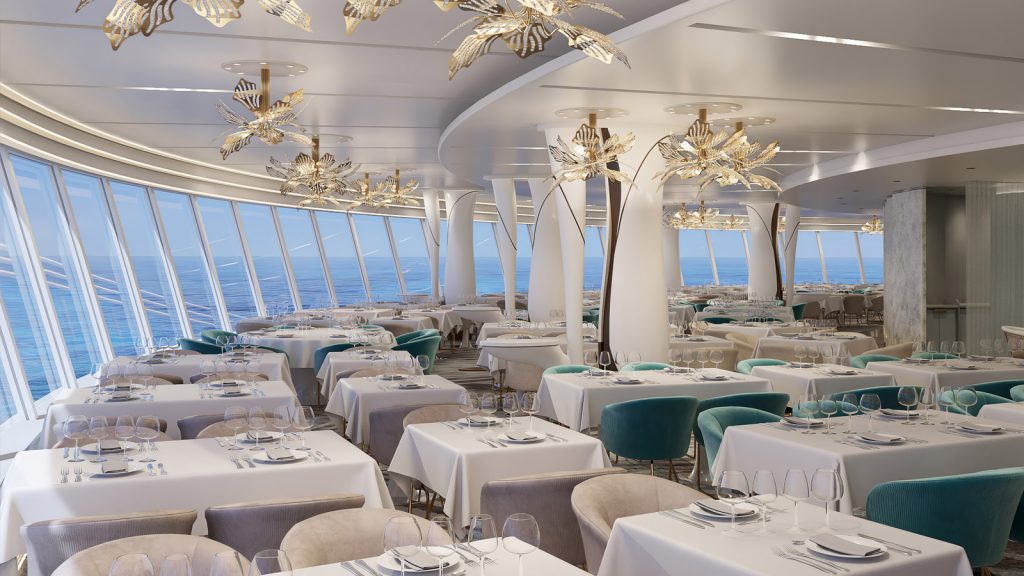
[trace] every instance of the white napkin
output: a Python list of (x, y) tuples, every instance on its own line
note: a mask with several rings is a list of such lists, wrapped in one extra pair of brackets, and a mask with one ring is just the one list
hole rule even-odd
[[(412, 557), (403, 559), (406, 564), (421, 571), (429, 571), (438, 569), (440, 561), (437, 557), (431, 555), (424, 550), (420, 550)], [(444, 567), (448, 567), (451, 563), (445, 562)]]
[(496, 420), (492, 417), (469, 416), (467, 419), (470, 423), (479, 424), (491, 424)]
[(122, 460), (111, 460), (101, 463), (101, 472), (105, 474), (123, 472), (127, 470), (126, 463)]
[(845, 555), (865, 557), (880, 552), (881, 548), (858, 544), (832, 534), (825, 534), (814, 536), (809, 538), (812, 542), (825, 549)]
[(859, 434), (859, 438), (873, 442), (882, 443), (898, 443), (905, 440), (902, 436), (869, 432), (864, 432)]
[(996, 425), (990, 425), (977, 422), (961, 422), (958, 426), (962, 429), (974, 432), (982, 432), (984, 433), (998, 431), (1004, 429), (1000, 426)]
[(296, 458), (289, 449), (282, 447), (274, 447), (266, 450), (266, 457), (270, 460), (290, 460)]
[(537, 437), (532, 434), (527, 432), (520, 432), (508, 431), (504, 434), (511, 439), (517, 441), (524, 441), (531, 440)]
[(121, 451), (121, 443), (117, 440), (105, 439), (99, 441), (97, 446), (98, 450), (102, 452), (109, 451)]
[[(695, 504), (699, 507), (714, 514), (726, 516), (733, 516), (732, 508), (727, 503), (712, 499), (695, 500)], [(735, 514), (737, 517), (742, 516), (746, 516), (757, 513), (753, 510), (737, 510)]]
[(257, 438), (261, 441), (270, 440), (274, 438), (274, 436), (268, 432), (262, 431), (254, 432), (250, 430), (247, 434), (247, 437), (252, 440), (257, 440)]
[(809, 422), (812, 427), (824, 425), (824, 422), (818, 419), (811, 419), (794, 417), (790, 416), (787, 416), (782, 419), (787, 423), (793, 425), (802, 426), (806, 427)]
[(111, 400), (123, 400), (131, 398), (131, 393), (128, 391), (116, 391), (111, 394)]

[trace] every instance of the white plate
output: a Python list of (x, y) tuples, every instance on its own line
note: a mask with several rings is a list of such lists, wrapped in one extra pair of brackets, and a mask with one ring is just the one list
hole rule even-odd
[(790, 362), (788, 367), (797, 368), (811, 368), (815, 365), (813, 363), (803, 362)]
[(111, 397), (104, 400), (104, 402), (114, 402), (114, 403), (131, 401), (138, 400), (139, 396), (134, 395), (130, 395), (126, 397), (117, 398)]
[(972, 429), (963, 427), (962, 424), (957, 424), (955, 427), (959, 430), (969, 433), (974, 434), (988, 435), (993, 434), (998, 434), (1004, 431), (1004, 428), (998, 427), (988, 430)]
[[(719, 520), (731, 520), (732, 516), (725, 514), (717, 514), (702, 508), (695, 503), (691, 503), (688, 508), (690, 512), (699, 516)], [(743, 520), (752, 518), (757, 516), (758, 508), (751, 504), (747, 503), (742, 503), (735, 506), (738, 511), (741, 511), (741, 515), (736, 516), (736, 520)], [(746, 514), (742, 514), (745, 510)]]
[(391, 385), (390, 388), (396, 390), (413, 390), (426, 388), (426, 385), (418, 382), (402, 382)]
[(126, 476), (138, 473), (142, 471), (143, 467), (140, 465), (130, 463), (124, 471), (119, 472), (103, 473), (98, 471), (88, 475), (93, 478), (113, 478)]
[(463, 426), (480, 427), (486, 427), (498, 425), (502, 423), (502, 419), (494, 417), (474, 417), (477, 418), (485, 418), (489, 423), (477, 422), (470, 422), (467, 418), (463, 417), (456, 421)]
[(529, 439), (521, 440), (517, 440), (509, 437), (505, 432), (498, 435), (498, 438), (506, 442), (518, 444), (526, 444), (540, 442), (546, 439), (547, 435), (534, 432), (524, 432), (524, 434), (531, 436)]
[(663, 369), (663, 372), (669, 374), (688, 374), (694, 371), (690, 368), (671, 367)]
[(636, 377), (624, 377), (621, 376), (612, 378), (612, 381), (617, 384), (624, 385), (632, 385), (641, 384), (645, 382), (642, 378)]
[(713, 375), (704, 374), (700, 375), (701, 380), (710, 381), (723, 381), (728, 380), (729, 377), (725, 375)]
[[(269, 437), (263, 438), (261, 436), (260, 443), (261, 445), (274, 442), (275, 443), (282, 437), (280, 432), (265, 431), (264, 433), (269, 435)], [(236, 436), (236, 440), (243, 443), (255, 444), (256, 440), (249, 438), (246, 433), (240, 433)]]
[[(377, 566), (388, 573), (398, 575), (402, 573), (401, 567), (397, 559), (390, 554), (383, 554), (376, 559)], [(454, 554), (444, 559), (444, 561), (449, 564), (443, 569), (443, 574), (447, 576), (457, 576), (464, 572), (461, 562), (461, 558), (458, 554)], [(405, 569), (405, 574), (437, 574), (437, 569), (425, 570), (417, 570), (411, 566), (407, 565)]]
[(390, 375), (384, 375), (380, 376), (381, 381), (395, 382), (399, 382), (406, 381), (410, 380), (410, 376), (402, 374), (394, 374)]
[(585, 372), (580, 373), (585, 376), (592, 377), (603, 377), (608, 376), (612, 374), (612, 372), (607, 370), (598, 370), (594, 369), (596, 370), (592, 370)]
[(285, 460), (273, 460), (266, 457), (265, 452), (261, 452), (257, 455), (253, 455), (252, 458), (255, 462), (270, 464), (284, 464), (298, 462), (304, 460), (309, 457), (309, 453), (304, 451), (296, 450), (289, 450), (294, 457), (293, 459)]
[(848, 369), (850, 370), (836, 369), (829, 369), (828, 373), (832, 375), (842, 376), (857, 375), (860, 373), (858, 370)]
[(882, 543), (854, 536), (836, 534), (836, 536), (851, 542), (857, 544), (879, 548), (879, 552), (866, 556), (862, 556), (848, 555), (826, 549), (819, 546), (810, 540), (806, 540), (805, 545), (807, 550), (824, 556), (842, 559), (866, 559), (877, 558), (887, 553), (887, 547)]
[[(95, 442), (81, 446), (80, 451), (86, 454), (97, 454), (96, 443)], [(103, 455), (116, 454), (123, 452), (121, 448), (103, 450)], [(138, 445), (134, 443), (128, 443), (127, 453), (131, 453), (137, 451)]]
[(905, 363), (914, 364), (927, 364), (931, 363), (931, 360), (926, 358), (905, 358), (901, 360)]
[[(807, 419), (796, 417), (787, 417), (793, 419), (793, 421), (783, 418), (781, 421), (783, 425), (793, 427), (806, 428), (808, 425)], [(824, 420), (811, 418), (810, 421), (810, 427), (814, 428), (824, 426), (825, 424)]]
[(977, 370), (981, 367), (971, 364), (963, 365), (953, 364), (949, 364), (948, 367), (955, 370)]
[(288, 338), (292, 338), (295, 336), (292, 334), (277, 334), (272, 337), (277, 338), (285, 339)]
[(248, 396), (252, 394), (249, 392), (243, 392), (239, 391), (241, 392), (233, 393), (223, 392), (216, 395), (217, 397), (226, 398), (235, 398)]
[(906, 441), (905, 437), (891, 434), (875, 433), (879, 436), (890, 438), (892, 440), (886, 441), (884, 440), (880, 441), (867, 438), (858, 434), (857, 439), (865, 443), (881, 445), (888, 445), (901, 444)]
[[(907, 419), (907, 411), (903, 410), (886, 409), (884, 410), (879, 410), (878, 414), (881, 417), (897, 419)], [(911, 419), (919, 418), (922, 414), (916, 410), (910, 410), (909, 413)]]

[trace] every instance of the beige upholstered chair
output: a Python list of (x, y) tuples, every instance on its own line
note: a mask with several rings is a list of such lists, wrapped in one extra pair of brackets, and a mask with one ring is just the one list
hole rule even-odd
[(805, 303), (803, 318), (808, 319), (821, 319), (823, 310), (820, 302), (816, 301), (810, 301)]
[(373, 368), (365, 368), (353, 372), (349, 377), (352, 378), (363, 378), (376, 376), (381, 375), (384, 371), (383, 369)]
[(182, 418), (177, 421), (179, 432), (182, 440), (198, 439), (200, 433), (212, 424), (221, 423), (224, 421), (224, 413), (211, 414), (195, 415)]
[(208, 530), (208, 537), (233, 548), (249, 559), (262, 550), (279, 548), (284, 537), (292, 527), (301, 522), (318, 515), (339, 510), (361, 508), (366, 500), (361, 494), (338, 494), (332, 496), (297, 499), (279, 499), (248, 502), (207, 508), (205, 514)]
[(543, 376), (543, 368), (537, 365), (519, 362), (507, 361), (506, 366), (504, 380), (504, 386), (518, 392), (534, 392), (538, 390)]
[(703, 493), (674, 482), (651, 476), (632, 474), (614, 474), (591, 479), (579, 484), (573, 491), (571, 498), (572, 508), (579, 525), (587, 562), (587, 570), (593, 574), (597, 573), (615, 520), (622, 517), (638, 515), (669, 509), (681, 508), (706, 497)]
[[(204, 537), (188, 535), (170, 534), (154, 534), (119, 539), (103, 543), (77, 553), (64, 562), (53, 572), (53, 576), (107, 576), (114, 561), (124, 554), (143, 553), (148, 556), (158, 572), (162, 561), (167, 555), (178, 554), (187, 554), (191, 561), (191, 572), (196, 575), (209, 574), (213, 557), (222, 552), (236, 552), (229, 547)], [(241, 558), (242, 569), (247, 571), (249, 563), (246, 559)]]
[(736, 351), (736, 362), (748, 359), (753, 357), (753, 354), (758, 342), (758, 338), (752, 335), (743, 333), (726, 333), (725, 338), (732, 343)]
[[(798, 360), (795, 355), (796, 348), (792, 341), (781, 341), (769, 339), (764, 339), (755, 348), (755, 353), (757, 358), (766, 358), (779, 360), (787, 362), (795, 362)], [(805, 342), (797, 342), (812, 347), (817, 346), (817, 349), (824, 355), (825, 351), (828, 350), (828, 346), (824, 346), (811, 341)]]
[(399, 405), (373, 410), (368, 414), (370, 441), (369, 451), (378, 463), (385, 466), (389, 466), (404, 432), (404, 419), (409, 413), (424, 406), (422, 405)]
[(884, 295), (879, 295), (872, 298), (867, 310), (868, 310), (869, 315), (873, 315), (877, 317), (879, 321), (884, 320)]
[(147, 534), (190, 534), (198, 514), (192, 510), (169, 510), (121, 515), (85, 516), (37, 522), (21, 526), (21, 533), (27, 547), (30, 576), (48, 576), (66, 560), (75, 554), (99, 544), (116, 539)]
[(420, 407), (410, 412), (403, 420), (403, 428), (416, 424), (451, 421), (456, 420), (463, 417), (458, 404), (439, 404)]
[(906, 358), (912, 356), (914, 344), (911, 341), (906, 343), (903, 343), (870, 350), (864, 353), (866, 355), (874, 355), (876, 354), (892, 356), (900, 358)]
[[(379, 509), (338, 510), (318, 515), (298, 523), (290, 529), (282, 540), (281, 547), (288, 555), (294, 569), (337, 563), (381, 555), (384, 551), (383, 544), (383, 533), (388, 520), (397, 516), (406, 516), (414, 518), (425, 534), (429, 523), (425, 520), (400, 511)], [(435, 541), (430, 544), (445, 544)]]
[(195, 384), (210, 382), (216, 382), (222, 380), (247, 380), (254, 379), (258, 381), (268, 381), (269, 377), (264, 374), (240, 373), (217, 373), (209, 376), (205, 376), (201, 374), (197, 374), (190, 377), (190, 382)]
[(1024, 358), (1024, 327), (1008, 326), (1001, 327), (1009, 349), (1014, 357), (1020, 358)]
[(238, 322), (235, 326), (235, 332), (238, 334), (249, 332), (266, 328), (270, 328), (274, 326), (274, 322), (269, 320), (245, 320)]
[(846, 323), (846, 318), (851, 316), (857, 319), (864, 317), (866, 318), (866, 311), (867, 309), (864, 295), (860, 294), (850, 294), (843, 297), (843, 315), (844, 323)]
[(236, 431), (229, 428), (227, 424), (223, 421), (223, 416), (220, 422), (216, 422), (207, 426), (197, 433), (195, 439), (220, 438), (235, 436)]
[[(73, 439), (62, 437), (58, 442), (54, 444), (52, 448), (58, 449), (56, 448), (74, 447), (75, 443)], [(156, 438), (152, 439), (153, 442), (161, 442), (175, 440), (164, 432), (159, 432)], [(114, 438), (114, 426), (107, 426), (107, 438)], [(82, 446), (94, 442), (91, 440), (80, 440), (78, 445)], [(112, 423), (116, 420), (116, 417), (107, 419)]]
[(377, 318), (372, 321), (372, 323), (382, 327), (396, 336), (414, 331), (411, 327), (405, 323), (399, 320), (394, 320), (386, 318)]
[(523, 512), (531, 514), (536, 518), (542, 535), (541, 549), (573, 565), (583, 565), (586, 561), (581, 537), (571, 504), (572, 490), (580, 483), (599, 476), (625, 473), (621, 468), (598, 469), (540, 474), (491, 481), (484, 484), (481, 492), (480, 507), (481, 513), (490, 514), (494, 519), (496, 527), (502, 525), (511, 514)]

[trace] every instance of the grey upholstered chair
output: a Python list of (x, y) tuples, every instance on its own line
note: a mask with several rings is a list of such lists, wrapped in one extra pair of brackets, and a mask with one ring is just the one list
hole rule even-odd
[(463, 417), (459, 405), (455, 404), (440, 404), (424, 406), (410, 412), (403, 420), (403, 428), (416, 424), (453, 421)]
[(250, 559), (259, 551), (279, 548), (284, 537), (293, 526), (312, 517), (329, 512), (363, 507), (365, 500), (364, 496), (357, 494), (338, 494), (330, 496), (299, 499), (279, 499), (247, 502), (207, 508), (205, 514), (209, 537), (235, 549)]
[[(179, 376), (160, 374), (151, 374), (148, 383), (155, 385), (164, 385), (181, 384), (182, 380)], [(99, 383), (103, 386), (109, 386), (115, 384), (141, 384), (141, 376), (137, 382), (132, 378), (124, 378), (120, 377), (104, 379)]]
[[(344, 562), (381, 555), (384, 551), (382, 534), (389, 519), (398, 516), (406, 516), (414, 518), (425, 534), (430, 522), (402, 511), (379, 509), (352, 509), (325, 513), (300, 522), (290, 529), (282, 540), (280, 548), (287, 553), (294, 569)], [(433, 540), (430, 544), (445, 544)]]
[(276, 324), (272, 320), (242, 320), (235, 325), (235, 332), (239, 334), (272, 327)]
[(404, 419), (411, 412), (424, 406), (421, 405), (399, 405), (373, 410), (368, 414), (370, 443), (369, 448), (370, 453), (378, 463), (385, 466), (389, 466), (404, 432)]
[(268, 381), (269, 377), (265, 374), (239, 373), (217, 373), (207, 376), (201, 374), (197, 374), (190, 377), (190, 382), (195, 383), (216, 382), (222, 380), (247, 380), (254, 379), (258, 381)]
[(151, 534), (190, 534), (198, 514), (192, 510), (168, 510), (162, 511), (118, 515), (88, 516), (42, 521), (21, 526), (21, 533), (27, 547), (30, 576), (46, 576), (52, 573), (69, 558), (79, 552), (109, 541), (127, 537)]
[[(143, 553), (149, 556), (157, 571), (164, 557), (174, 554), (187, 554), (191, 561), (191, 572), (196, 575), (209, 574), (213, 557), (222, 552), (237, 553), (233, 549), (218, 542), (199, 536), (171, 534), (156, 534), (124, 538), (107, 542), (79, 552), (68, 559), (53, 572), (53, 576), (107, 576), (114, 561), (124, 554)], [(240, 558), (240, 565), (246, 573), (250, 562), (244, 558)]]
[(224, 421), (224, 413), (219, 413), (215, 414), (211, 414), (193, 415), (178, 419), (177, 424), (180, 434), (182, 440), (196, 439), (202, 431), (211, 425), (216, 423), (220, 423)]
[[(56, 448), (74, 447), (75, 443), (74, 439), (63, 437), (51, 447)], [(175, 439), (171, 437), (164, 432), (159, 432), (157, 436), (151, 441), (156, 442), (171, 441)], [(107, 426), (107, 438), (114, 438), (115, 431), (113, 426)], [(93, 441), (89, 440), (80, 440), (78, 445), (83, 446)], [(116, 417), (107, 419), (112, 423), (116, 421)]]
[(220, 422), (216, 422), (205, 427), (196, 435), (196, 439), (219, 438), (231, 437), (237, 434), (238, 432), (228, 427), (222, 418)]
[(586, 557), (588, 572), (597, 574), (615, 520), (622, 517), (639, 515), (663, 510), (681, 508), (706, 497), (703, 493), (674, 482), (652, 476), (632, 474), (615, 474), (590, 479), (580, 484), (572, 491), (571, 504), (579, 525)]
[(586, 561), (583, 544), (578, 526), (571, 504), (572, 492), (577, 485), (592, 478), (608, 475), (626, 473), (622, 468), (606, 468), (586, 470), (540, 474), (490, 481), (484, 484), (481, 492), (480, 507), (481, 513), (490, 514), (494, 519), (496, 527), (502, 525), (511, 514), (524, 512), (536, 517), (542, 535), (541, 549), (573, 565), (583, 565)]
[(176, 349), (165, 349), (160, 352), (165, 355), (182, 356), (186, 356), (199, 355), (200, 353), (196, 351), (190, 350), (184, 350), (174, 348)]

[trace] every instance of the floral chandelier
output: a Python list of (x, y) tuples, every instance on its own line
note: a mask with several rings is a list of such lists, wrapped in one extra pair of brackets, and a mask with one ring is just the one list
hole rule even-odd
[(608, 164), (616, 161), (618, 156), (632, 149), (635, 138), (631, 132), (622, 137), (616, 134), (603, 141), (597, 131), (596, 122), (596, 115), (592, 113), (588, 119), (588, 123), (582, 124), (575, 134), (570, 145), (565, 142), (561, 136), (557, 136), (557, 145), (549, 145), (549, 151), (553, 159), (561, 164), (561, 168), (558, 172), (551, 188), (554, 189), (564, 181), (584, 181), (599, 176), (620, 182), (627, 181), (628, 177), (618, 170), (609, 168)]
[[(303, 89), (298, 90), (269, 105), (270, 70), (264, 66), (261, 70), (261, 83), (259, 87), (255, 84), (243, 78), (238, 81), (232, 99), (242, 104), (255, 118), (250, 120), (234, 112), (222, 102), (217, 103), (217, 111), (227, 123), (237, 128), (227, 136), (220, 152), (223, 159), (247, 146), (254, 135), (268, 145), (275, 145), (287, 139), (306, 145), (313, 145), (312, 140), (303, 133), (304, 129), (295, 122), (299, 112), (294, 109), (303, 99)], [(298, 131), (285, 130), (292, 127)]]
[(400, 170), (396, 169), (394, 176), (390, 176), (375, 185), (371, 184), (369, 172), (364, 172), (364, 179), (356, 183), (354, 187), (349, 189), (355, 199), (348, 209), (364, 206), (380, 208), (390, 205), (402, 206), (419, 204), (419, 200), (410, 195), (420, 186), (416, 180), (409, 180), (403, 187), (400, 182)]
[(266, 170), (269, 175), (285, 180), (280, 189), (282, 195), (295, 194), (305, 197), (298, 203), (299, 208), (311, 205), (341, 207), (340, 198), (352, 188), (346, 178), (356, 170), (349, 159), (337, 164), (335, 158), (332, 154), (319, 155), (319, 137), (312, 137), (312, 155), (303, 152), (296, 156), (293, 162), (285, 164), (271, 157)]
[[(719, 210), (714, 208), (706, 209), (702, 199), (697, 210), (687, 211), (685, 202), (681, 204), (680, 209), (674, 212), (669, 211), (664, 214), (663, 221), (667, 227), (677, 229), (717, 229), (721, 227), (721, 223), (715, 221), (721, 215)], [(736, 219), (735, 215), (729, 218)]]
[(870, 234), (880, 234), (884, 232), (884, 222), (876, 216), (873, 216), (870, 220), (861, 226), (861, 231)]

